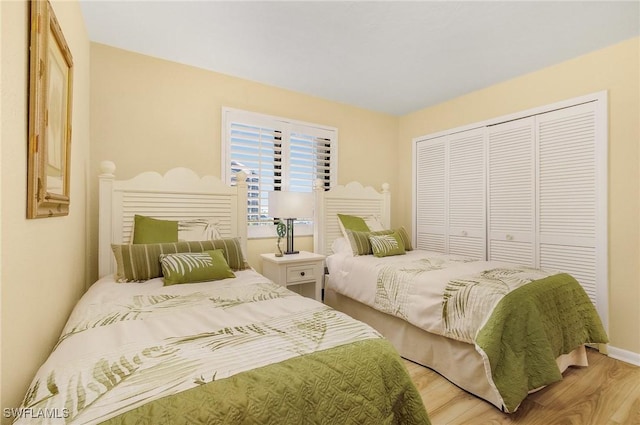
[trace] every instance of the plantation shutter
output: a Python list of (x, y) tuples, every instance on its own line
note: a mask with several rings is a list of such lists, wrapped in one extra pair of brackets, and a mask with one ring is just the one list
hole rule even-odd
[[(337, 130), (331, 128), (253, 113), (225, 108), (222, 113), (225, 130), (223, 137), (223, 174), (229, 184), (235, 184), (235, 173), (243, 171), (247, 174), (248, 194), (247, 214), (249, 226), (249, 236), (257, 237), (271, 235), (254, 228), (261, 225), (274, 225), (268, 211), (268, 194), (272, 191), (312, 192), (315, 180), (319, 178), (327, 191), (337, 180)], [(306, 234), (304, 229), (297, 234)]]
[[(242, 170), (247, 174), (248, 196), (247, 214), (249, 224), (257, 224), (268, 221), (268, 193), (281, 185), (282, 143), (282, 131), (272, 126), (262, 126), (234, 122), (230, 123), (230, 167), (234, 174)], [(231, 175), (232, 184), (234, 184), (235, 175)]]
[(298, 192), (312, 192), (315, 180), (320, 179), (327, 190), (331, 187), (331, 148), (332, 142), (331, 137), (331, 133), (322, 129), (293, 125), (291, 129), (289, 141), (289, 162), (288, 167), (289, 173), (288, 177), (289, 185), (288, 190)]

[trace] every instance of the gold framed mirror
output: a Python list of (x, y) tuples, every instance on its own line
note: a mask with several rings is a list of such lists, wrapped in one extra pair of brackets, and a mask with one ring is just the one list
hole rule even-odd
[(31, 10), (30, 47), (28, 168), (27, 218), (38, 218), (68, 215), (70, 200), (70, 166), (73, 65), (72, 56), (51, 5), (47, 0), (31, 0), (30, 5)]

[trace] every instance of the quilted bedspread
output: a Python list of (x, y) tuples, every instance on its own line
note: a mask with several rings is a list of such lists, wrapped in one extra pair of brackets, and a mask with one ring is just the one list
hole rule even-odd
[(394, 349), (385, 339), (374, 339), (355, 343), (296, 358), (262, 368), (246, 372), (150, 403), (105, 422), (109, 425), (124, 424), (148, 425), (213, 424), (282, 425), (324, 424), (328, 425), (343, 424), (398, 424), (417, 425), (430, 423), (420, 397), (408, 376)]
[(492, 388), (496, 388), (502, 409), (513, 413), (529, 392), (562, 379), (555, 359), (587, 343), (606, 343), (608, 339), (595, 308), (579, 283), (570, 275), (502, 262), (486, 261), (416, 250), (400, 256), (380, 258), (369, 256), (335, 258), (344, 262), (332, 268), (332, 256), (328, 260), (332, 289), (383, 312), (400, 318), (424, 330), (473, 345), (483, 359), (487, 377)]
[(141, 283), (118, 284), (108, 280), (99, 281), (82, 298), (72, 313), (54, 350), (38, 372), (25, 396), (17, 424), (252, 424), (350, 424), (429, 424), (422, 401), (396, 351), (372, 328), (313, 300), (299, 296), (252, 271), (242, 271), (236, 279), (164, 287), (160, 278)]
[(574, 278), (566, 274), (557, 274), (530, 283), (508, 294), (498, 303), (489, 319), (478, 333), (476, 340), (478, 349), (488, 362), (494, 382), (503, 398), (506, 411), (513, 412), (530, 391), (560, 380), (562, 377), (555, 362), (555, 358), (570, 351), (584, 343), (607, 343), (608, 339), (599, 317), (586, 293)]

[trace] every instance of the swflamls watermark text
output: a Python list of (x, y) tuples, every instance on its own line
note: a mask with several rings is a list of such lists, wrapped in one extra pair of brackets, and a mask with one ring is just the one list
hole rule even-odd
[(58, 419), (69, 418), (69, 410), (66, 408), (3, 408), (3, 414), (4, 418), (20, 418), (35, 419), (39, 418)]

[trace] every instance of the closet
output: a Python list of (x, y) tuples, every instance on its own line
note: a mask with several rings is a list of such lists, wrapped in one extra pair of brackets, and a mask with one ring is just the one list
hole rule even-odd
[(420, 249), (462, 255), (480, 259), (504, 261), (570, 273), (580, 282), (598, 309), (601, 317), (605, 317), (607, 277), (606, 246), (606, 153), (606, 93), (599, 94), (564, 102), (450, 131), (414, 139), (414, 243)]
[(417, 145), (417, 162), (420, 166), (416, 167), (417, 177), (417, 225), (419, 237), (415, 238), (417, 249), (422, 249), (468, 256), (476, 258), (484, 258), (486, 254), (485, 138), (484, 129), (481, 128), (436, 138)]

